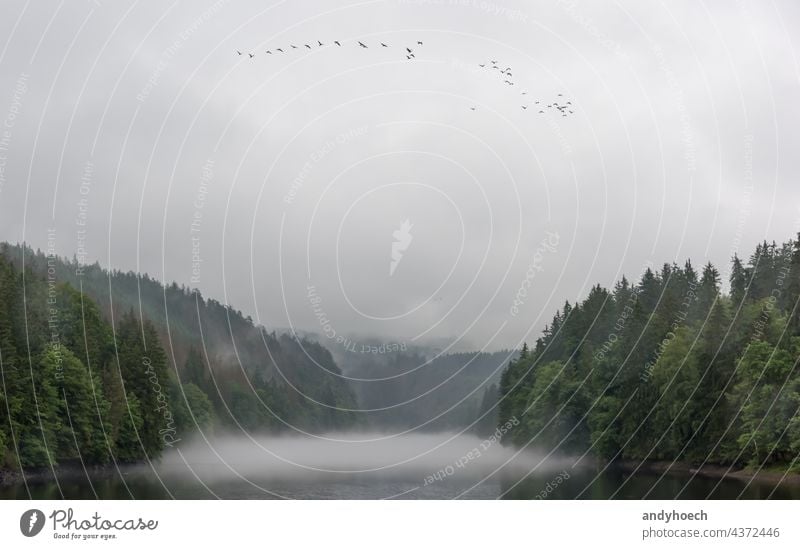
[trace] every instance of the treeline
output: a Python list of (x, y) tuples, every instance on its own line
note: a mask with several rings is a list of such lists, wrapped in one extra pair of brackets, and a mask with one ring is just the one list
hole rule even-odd
[(509, 351), (483, 352), (435, 353), (430, 349), (415, 347), (381, 353), (359, 352), (357, 344), (353, 350), (330, 343), (336, 361), (347, 375), (361, 407), (372, 411), (364, 414), (367, 426), (380, 429), (435, 431), (447, 430), (460, 431), (469, 427), (480, 436), (494, 431), (496, 420), (497, 384), (505, 363), (513, 353)]
[(86, 267), (22, 247), (4, 244), (0, 246), (0, 368), (2, 387), (0, 394), (0, 468), (38, 467), (75, 460), (88, 464), (131, 462), (154, 457), (198, 429), (211, 430), (223, 428), (276, 432), (295, 427), (310, 431), (347, 427), (356, 421), (353, 414), (336, 410), (355, 407), (355, 399), (346, 383), (336, 376), (338, 369), (329, 352), (316, 343), (271, 334), (231, 308), (174, 284), (166, 287), (146, 276), (102, 270), (98, 265)]
[(793, 240), (781, 245), (761, 243), (746, 263), (734, 256), (729, 273), (730, 292), (721, 293), (721, 274), (710, 262), (698, 273), (689, 261), (683, 267), (667, 263), (657, 272), (648, 268), (637, 285), (632, 285), (624, 278), (610, 291), (595, 285), (581, 303), (563, 305), (531, 350), (526, 345), (520, 356), (504, 370), (500, 385), (499, 424), (515, 416), (522, 423), (508, 435), (514, 444), (546, 447), (577, 456), (587, 453), (603, 460), (669, 460), (739, 466), (761, 466), (800, 469), (800, 368), (800, 323), (797, 310), (800, 297), (800, 243)]

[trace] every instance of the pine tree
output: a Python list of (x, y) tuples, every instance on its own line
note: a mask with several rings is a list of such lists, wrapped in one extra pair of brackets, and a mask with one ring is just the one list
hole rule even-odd
[(744, 300), (747, 294), (748, 275), (746, 270), (738, 256), (734, 255), (732, 262), (732, 266), (729, 280), (731, 291), (730, 297), (735, 307), (738, 307)]

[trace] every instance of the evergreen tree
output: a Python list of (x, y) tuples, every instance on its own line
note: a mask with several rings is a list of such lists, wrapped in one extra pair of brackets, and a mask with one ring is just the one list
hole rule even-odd
[(732, 266), (729, 280), (731, 291), (730, 296), (734, 306), (738, 308), (745, 298), (747, 293), (748, 277), (747, 272), (741, 261), (735, 254), (732, 261)]

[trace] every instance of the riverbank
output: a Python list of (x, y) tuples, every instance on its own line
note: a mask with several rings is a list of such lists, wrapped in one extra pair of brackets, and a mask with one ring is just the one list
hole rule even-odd
[(79, 463), (58, 464), (53, 469), (45, 467), (41, 468), (32, 468), (21, 470), (0, 468), (0, 485), (5, 487), (25, 483), (37, 483), (51, 481), (56, 477), (60, 480), (66, 480), (90, 477), (97, 478), (111, 477), (121, 472), (125, 472), (135, 468), (136, 464), (121, 464), (116, 466), (112, 464), (87, 466), (85, 468)]
[(800, 473), (795, 473), (784, 470), (756, 470), (747, 468), (737, 469), (731, 469), (727, 466), (713, 465), (708, 464), (700, 467), (684, 462), (656, 461), (618, 461), (611, 466), (626, 472), (645, 472), (663, 474), (697, 475), (709, 478), (725, 478), (776, 484), (777, 483), (796, 486), (800, 486)]

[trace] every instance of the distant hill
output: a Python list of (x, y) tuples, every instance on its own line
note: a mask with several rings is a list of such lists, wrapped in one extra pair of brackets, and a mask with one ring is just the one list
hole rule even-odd
[(423, 345), (381, 345), (381, 341), (368, 337), (346, 347), (319, 335), (305, 334), (307, 338), (315, 338), (319, 343), (326, 346), (347, 377), (361, 408), (375, 410), (365, 414), (368, 425), (378, 428), (436, 430), (461, 430), (473, 424), (472, 430), (481, 433), (493, 430), (496, 420), (495, 406), (501, 372), (518, 353), (512, 351), (442, 353), (440, 349), (429, 348)]

